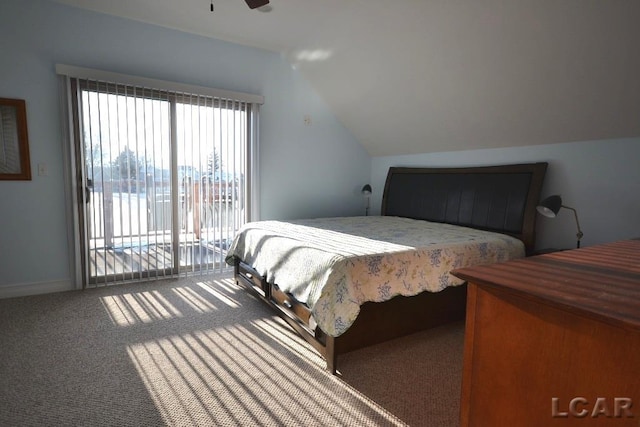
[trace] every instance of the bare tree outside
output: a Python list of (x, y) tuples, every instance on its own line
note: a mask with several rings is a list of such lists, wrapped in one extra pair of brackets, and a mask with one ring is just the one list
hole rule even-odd
[(130, 193), (136, 188), (132, 188), (132, 183), (137, 181), (138, 173), (141, 168), (141, 163), (136, 156), (136, 155), (127, 145), (114, 161), (114, 171), (116, 175), (120, 177), (122, 181), (126, 183), (126, 192)]

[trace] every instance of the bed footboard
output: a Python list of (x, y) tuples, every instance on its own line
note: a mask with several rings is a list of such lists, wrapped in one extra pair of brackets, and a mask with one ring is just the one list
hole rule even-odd
[(327, 361), (327, 369), (333, 373), (336, 373), (336, 359), (334, 338), (326, 335), (318, 328), (311, 329), (310, 322), (311, 313), (307, 306), (299, 302), (292, 296), (281, 291), (277, 285), (270, 283), (254, 269), (236, 258), (234, 265), (234, 277), (237, 284), (245, 287), (267, 304), (304, 339)]
[(418, 295), (410, 297), (398, 296), (388, 301), (380, 303), (368, 302), (363, 305), (357, 319), (345, 333), (335, 338), (326, 334), (318, 327), (312, 328), (310, 324), (311, 313), (307, 306), (299, 302), (292, 296), (281, 291), (277, 285), (269, 283), (252, 267), (236, 259), (234, 270), (234, 275), (236, 283), (245, 287), (274, 309), (277, 314), (282, 318), (326, 360), (326, 367), (333, 375), (337, 371), (338, 355), (444, 324), (463, 320), (465, 316), (466, 300), (466, 285), (451, 287), (437, 293), (424, 292)]

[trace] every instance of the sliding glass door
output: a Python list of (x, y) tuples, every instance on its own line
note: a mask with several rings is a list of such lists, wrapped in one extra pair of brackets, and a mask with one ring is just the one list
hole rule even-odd
[(251, 105), (244, 102), (91, 80), (71, 79), (71, 88), (76, 140), (76, 167), (81, 205), (78, 211), (82, 248), (82, 263), (88, 285), (95, 285), (190, 273), (225, 271), (224, 255), (235, 232), (247, 219)]

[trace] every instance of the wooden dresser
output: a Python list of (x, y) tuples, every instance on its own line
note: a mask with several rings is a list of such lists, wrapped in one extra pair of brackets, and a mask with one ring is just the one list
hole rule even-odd
[(640, 239), (613, 243), (531, 257), (504, 263), (460, 269), (452, 273), (468, 282), (468, 293), (460, 426), (486, 427), (505, 426), (640, 426)]

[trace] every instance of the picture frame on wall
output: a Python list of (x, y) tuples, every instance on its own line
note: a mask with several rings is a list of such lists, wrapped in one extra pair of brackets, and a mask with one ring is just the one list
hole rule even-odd
[(0, 180), (31, 180), (31, 172), (28, 141), (26, 110), (26, 105), (25, 100), (4, 98), (0, 98)]

